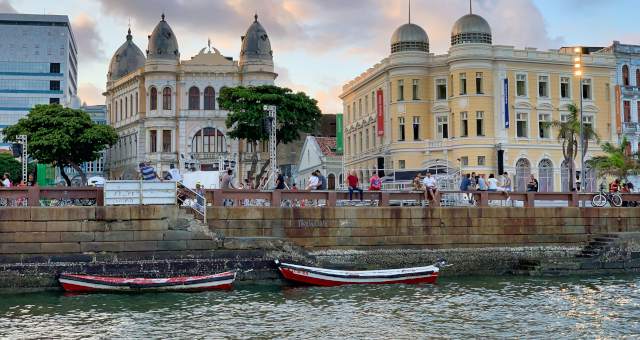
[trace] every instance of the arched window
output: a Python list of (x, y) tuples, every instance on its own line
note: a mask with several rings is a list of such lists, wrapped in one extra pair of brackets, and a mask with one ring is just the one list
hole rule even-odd
[(157, 110), (157, 89), (154, 87), (153, 86), (150, 90), (150, 110)]
[(544, 159), (539, 162), (538, 168), (539, 178), (539, 192), (553, 192), (553, 164), (551, 160), (548, 159)]
[(204, 93), (204, 110), (215, 110), (215, 90), (210, 86), (205, 88)]
[(123, 102), (121, 98), (120, 101), (119, 120), (122, 120), (123, 118)]
[(133, 94), (131, 94), (130, 97), (129, 106), (130, 104), (130, 111), (129, 109), (130, 116), (133, 116), (134, 114), (134, 109)]
[(136, 91), (135, 96), (135, 111), (133, 112), (137, 112), (139, 110), (138, 99), (138, 94)]
[(623, 85), (625, 86), (629, 86), (629, 69), (627, 65), (623, 65), (622, 68)]
[(171, 88), (167, 87), (165, 87), (162, 92), (163, 106), (162, 105), (163, 110), (171, 110)]
[(516, 171), (515, 175), (516, 183), (516, 191), (522, 191), (520, 192), (526, 191), (527, 185), (529, 178), (531, 174), (531, 165), (529, 161), (524, 158), (520, 158), (516, 163)]
[(336, 182), (335, 181), (336, 179), (334, 174), (329, 174), (327, 179), (328, 183), (328, 190), (335, 190), (336, 186)]
[(128, 99), (125, 95), (124, 102), (124, 118), (126, 119), (128, 116)]
[(189, 96), (188, 105), (188, 109), (191, 110), (199, 110), (200, 108), (200, 104), (199, 106), (200, 100), (200, 92), (198, 88), (194, 86), (189, 89), (188, 96)]
[(225, 137), (223, 133), (217, 129), (211, 127), (207, 127), (198, 131), (195, 135), (192, 140), (192, 144), (191, 148), (193, 153), (205, 153), (226, 152), (226, 148)]
[(564, 159), (561, 165), (561, 187), (563, 192), (568, 192), (574, 187), (573, 183), (570, 183), (570, 173), (569, 164), (570, 163), (565, 160)]

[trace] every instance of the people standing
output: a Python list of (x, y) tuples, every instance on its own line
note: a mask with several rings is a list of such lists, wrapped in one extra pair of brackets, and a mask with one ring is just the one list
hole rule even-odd
[(232, 169), (228, 169), (226, 173), (223, 176), (221, 180), (221, 189), (236, 189), (236, 188), (233, 184), (233, 173)]
[(354, 191), (360, 192), (359, 193), (361, 202), (363, 199), (363, 191), (359, 186), (359, 180), (355, 173), (355, 170), (351, 170), (347, 178), (347, 181), (349, 193), (349, 200), (352, 200), (352, 196)]
[(435, 178), (431, 176), (431, 172), (427, 172), (422, 184), (423, 184), (425, 191), (425, 200), (429, 201), (434, 200), (435, 200), (435, 195), (437, 191), (437, 183)]
[(539, 187), (539, 185), (538, 181), (532, 173), (530, 176), (530, 179), (527, 185), (527, 191), (530, 192), (537, 192)]
[(139, 168), (141, 179), (145, 181), (153, 181), (157, 179), (162, 180), (160, 176), (159, 176), (154, 168), (150, 166), (151, 165), (147, 162), (143, 162), (139, 163)]
[(283, 190), (285, 189), (285, 185), (284, 176), (282, 175), (280, 170), (279, 169), (275, 172), (277, 173), (276, 184), (275, 190)]
[(376, 171), (375, 170), (372, 176), (369, 181), (370, 183), (369, 190), (374, 191), (380, 191), (382, 182)]

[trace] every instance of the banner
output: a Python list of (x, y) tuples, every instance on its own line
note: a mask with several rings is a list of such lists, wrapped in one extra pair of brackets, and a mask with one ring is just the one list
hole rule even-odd
[(503, 94), (504, 98), (503, 100), (504, 104), (503, 108), (504, 118), (504, 126), (507, 130), (510, 126), (509, 107), (509, 102), (508, 77), (503, 80), (504, 85), (503, 86)]
[(338, 113), (337, 115), (336, 113), (336, 153), (339, 154), (343, 154), (343, 115), (342, 113)]
[(615, 115), (616, 131), (618, 134), (622, 133), (621, 112), (620, 108), (621, 104), (621, 90), (620, 85), (616, 85), (615, 88)]
[(382, 89), (378, 89), (376, 94), (377, 106), (377, 135), (379, 136), (383, 136), (384, 134), (384, 108), (383, 93)]

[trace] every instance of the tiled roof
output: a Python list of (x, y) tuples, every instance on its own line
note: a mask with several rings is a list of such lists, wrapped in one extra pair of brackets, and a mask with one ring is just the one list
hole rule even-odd
[(334, 157), (338, 155), (335, 153), (336, 147), (336, 138), (334, 137), (314, 137), (324, 155), (330, 157)]

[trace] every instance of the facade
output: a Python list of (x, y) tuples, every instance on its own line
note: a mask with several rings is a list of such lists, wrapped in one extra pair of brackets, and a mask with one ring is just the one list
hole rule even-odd
[(67, 106), (77, 105), (77, 47), (68, 17), (63, 15), (4, 14), (0, 14), (0, 34), (2, 38), (0, 42), (0, 128), (15, 124), (21, 118), (27, 114), (32, 107), (38, 104), (58, 103)]
[[(492, 45), (491, 28), (483, 18), (469, 13), (455, 22), (451, 35), (451, 46), (447, 54), (435, 55), (429, 52), (429, 39), (425, 31), (416, 24), (401, 25), (392, 36), (390, 55), (345, 85), (341, 96), (344, 112), (345, 168), (358, 170), (362, 178), (368, 178), (375, 169), (438, 171), (453, 174), (458, 172), (497, 173), (506, 171), (512, 175), (517, 189), (523, 190), (531, 173), (539, 179), (541, 191), (568, 190), (568, 167), (563, 162), (562, 146), (557, 137), (557, 129), (544, 123), (566, 119), (569, 104), (579, 104), (582, 85), (585, 123), (593, 125), (603, 141), (616, 141), (614, 88), (616, 81), (616, 62), (613, 56), (602, 54), (583, 55), (583, 84), (573, 74), (573, 55), (556, 50), (540, 51), (534, 48), (516, 49), (510, 46)], [(587, 159), (598, 152), (600, 148), (591, 146)], [(588, 182), (593, 183), (593, 172), (587, 171)]]
[(327, 180), (327, 189), (334, 190), (340, 186), (343, 181), (342, 164), (342, 157), (336, 151), (336, 137), (323, 137), (307, 136), (299, 156), (298, 165), (298, 175), (295, 181), (296, 185), (301, 189), (305, 188), (313, 171), (320, 170)]
[[(109, 178), (137, 179), (138, 162), (147, 161), (160, 173), (168, 170), (170, 164), (177, 164), (180, 169), (221, 170), (227, 167), (233, 167), (238, 174), (237, 178), (244, 178), (250, 170), (253, 149), (252, 145), (226, 137), (225, 120), (228, 112), (218, 106), (217, 97), (223, 87), (233, 86), (272, 85), (277, 76), (274, 72), (272, 52), (268, 35), (256, 16), (243, 37), (239, 60), (224, 56), (216, 49), (209, 45), (188, 60), (181, 60), (177, 37), (163, 16), (149, 37), (146, 55), (137, 47), (129, 30), (124, 43), (115, 53), (110, 63), (106, 88), (107, 120), (118, 132), (119, 140), (108, 152)], [(266, 145), (260, 145), (260, 165), (268, 158)]]

